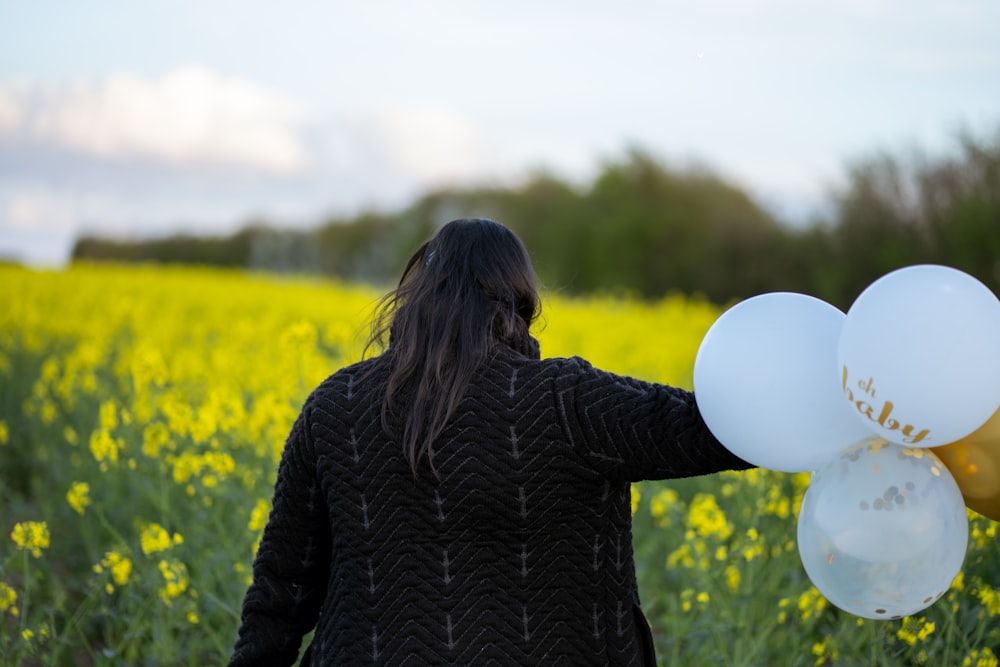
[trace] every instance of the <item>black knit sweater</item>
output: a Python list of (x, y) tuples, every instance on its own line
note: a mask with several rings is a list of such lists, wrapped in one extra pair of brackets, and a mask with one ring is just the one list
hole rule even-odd
[(231, 667), (291, 665), (297, 659), (303, 636), (316, 627), (305, 663), (313, 665), (651, 665), (651, 637), (639, 608), (631, 539), (630, 482), (705, 474), (748, 467), (710, 435), (688, 391), (602, 372), (580, 358), (533, 360), (503, 348), (477, 375), (432, 452), (439, 479), (426, 471), (415, 479), (398, 441), (384, 436), (379, 409), (389, 365), (375, 358), (343, 369), (325, 380), (309, 397), (288, 438), (278, 470), (272, 509), (253, 567), (253, 581), (243, 601), (242, 621)]

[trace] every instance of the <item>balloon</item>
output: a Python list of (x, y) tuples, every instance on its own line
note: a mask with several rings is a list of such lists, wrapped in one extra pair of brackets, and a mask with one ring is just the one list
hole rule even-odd
[(814, 470), (836, 453), (872, 433), (851, 414), (850, 405), (845, 402), (837, 382), (836, 363), (837, 341), (846, 315), (825, 301), (801, 294), (776, 291), (753, 297), (730, 307), (710, 328), (700, 344), (694, 366), (694, 388), (697, 405), (713, 435), (731, 451), (753, 465), (783, 472), (801, 472)]
[(936, 447), (961, 439), (981, 426), (1000, 405), (1000, 301), (983, 283), (957, 269), (935, 265), (916, 265), (894, 271), (875, 281), (860, 294), (847, 313), (838, 348), (841, 390), (857, 415), (873, 432), (893, 442), (918, 447)]
[(983, 426), (971, 434), (955, 442), (931, 450), (937, 455), (952, 474), (964, 498), (967, 507), (993, 520), (1000, 521), (1000, 407)]
[(801, 561), (812, 583), (832, 604), (854, 615), (875, 619), (891, 619), (911, 615), (929, 606), (946, 592), (963, 564), (968, 540), (968, 521), (961, 493), (947, 469), (930, 450), (902, 446), (875, 436), (837, 455), (813, 474), (799, 510), (797, 536)]

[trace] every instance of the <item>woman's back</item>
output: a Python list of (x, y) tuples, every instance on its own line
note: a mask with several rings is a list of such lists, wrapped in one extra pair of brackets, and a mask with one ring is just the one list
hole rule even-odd
[(313, 665), (628, 665), (653, 663), (652, 640), (638, 605), (631, 541), (630, 481), (704, 474), (747, 466), (710, 435), (689, 392), (599, 371), (580, 358), (540, 360), (537, 342), (529, 335), (540, 305), (528, 252), (512, 232), (490, 220), (468, 219), (450, 222), (411, 256), (398, 285), (375, 312), (372, 341), (383, 353), (333, 374), (312, 393), (291, 431), (278, 471), (272, 511), (260, 543), (232, 665), (291, 665), (304, 635), (316, 627), (305, 663)]
[[(460, 665), (643, 664), (649, 633), (638, 607), (631, 542), (629, 477), (698, 474), (741, 463), (701, 434), (686, 392), (606, 374), (577, 359), (537, 361), (505, 349), (481, 368), (432, 452), (437, 478), (426, 468), (416, 479), (397, 441), (384, 436), (377, 399), (385, 373), (373, 359), (330, 376), (310, 397), (299, 423), (297, 442), (286, 450), (277, 486), (272, 524), (297, 526), (297, 531), (266, 531), (254, 573), (282, 571), (282, 578), (298, 584), (280, 595), (289, 601), (287, 620), (322, 607), (311, 653), (313, 664)], [(704, 448), (681, 455), (668, 444), (690, 436)], [(282, 517), (285, 508), (312, 507), (309, 516)], [(247, 642), (259, 643), (267, 627), (247, 629)], [(287, 636), (287, 629), (268, 621), (277, 636)], [(300, 567), (291, 573), (289, 563), (304, 554)]]

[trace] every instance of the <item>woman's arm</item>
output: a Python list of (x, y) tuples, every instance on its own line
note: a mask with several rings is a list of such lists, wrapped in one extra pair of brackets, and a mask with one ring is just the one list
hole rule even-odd
[(303, 636), (314, 627), (325, 593), (330, 554), (329, 521), (317, 478), (315, 453), (309, 430), (309, 401), (292, 427), (283, 452), (276, 480), (271, 511), (253, 565), (253, 581), (244, 597), (239, 635), (229, 666), (236, 667), (293, 665), (296, 659)]
[(693, 393), (676, 387), (648, 382), (598, 369), (579, 357), (562, 360), (563, 367), (556, 381), (556, 401), (563, 427), (576, 450), (595, 468), (610, 478), (625, 481), (674, 478), (708, 474), (730, 469), (745, 469), (753, 466), (731, 453), (710, 432), (697, 408)]

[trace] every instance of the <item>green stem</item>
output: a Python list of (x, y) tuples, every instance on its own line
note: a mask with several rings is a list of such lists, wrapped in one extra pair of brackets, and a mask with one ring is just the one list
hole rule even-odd
[(31, 573), (29, 567), (29, 558), (27, 549), (22, 550), (22, 565), (24, 580), (23, 600), (20, 607), (19, 624), (18, 632), (20, 642), (20, 636), (23, 635), (28, 618), (28, 614), (30, 598), (31, 580)]
[(127, 548), (128, 542), (121, 534), (107, 519), (103, 512), (98, 507), (95, 512), (101, 524), (112, 536), (117, 542)]
[(955, 617), (955, 613), (949, 608), (943, 625), (942, 632), (944, 639), (943, 664), (953, 664), (951, 658), (953, 645), (962, 639), (956, 631)]
[(79, 622), (84, 618), (88, 616), (95, 605), (97, 598), (104, 593), (94, 587), (91, 592), (84, 598), (71, 618), (67, 621), (66, 628), (67, 633), (73, 632), (79, 636), (81, 640), (81, 646), (86, 649), (90, 655), (93, 662), (96, 663), (97, 657), (90, 645), (90, 638), (86, 636)]
[(201, 593), (204, 597), (211, 600), (230, 615), (234, 620), (239, 621), (241, 620), (241, 616), (240, 611), (235, 609), (230, 605), (213, 593), (209, 591)]

